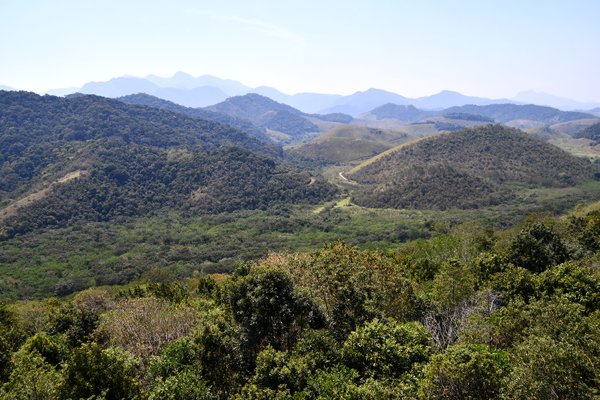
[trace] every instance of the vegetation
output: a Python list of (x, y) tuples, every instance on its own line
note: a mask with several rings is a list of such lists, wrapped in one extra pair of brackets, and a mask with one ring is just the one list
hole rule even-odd
[(264, 141), (269, 142), (270, 140), (266, 134), (264, 128), (260, 128), (249, 121), (244, 119), (233, 117), (227, 114), (210, 111), (202, 108), (190, 108), (156, 97), (142, 93), (119, 97), (118, 100), (127, 104), (147, 106), (174, 112), (198, 119), (215, 122), (231, 126), (252, 136)]
[[(345, 165), (326, 165), (321, 178), (284, 163), (279, 149), (231, 127), (204, 120), (202, 115), (252, 129), (252, 123), (202, 110), (185, 109), (141, 95), (123, 99), (145, 107), (84, 95), (63, 99), (20, 92), (0, 93), (0, 149), (0, 186), (0, 399), (362, 399), (592, 399), (600, 396), (600, 202), (600, 186), (594, 180), (595, 166), (517, 130), (492, 125), (445, 134), (392, 148), (343, 175)], [(380, 129), (338, 126), (321, 139), (349, 152), (345, 155), (325, 145), (325, 159), (314, 156), (313, 163), (346, 162), (362, 150), (364, 142), (390, 147), (409, 138), (405, 133)], [(251, 108), (263, 105), (273, 124), (297, 127), (316, 118), (252, 96), (227, 101), (226, 108), (248, 100)], [(477, 124), (488, 118), (458, 112), (426, 124)]]
[(300, 157), (311, 160), (314, 160), (323, 164), (341, 164), (368, 158), (378, 154), (411, 138), (407, 133), (392, 130), (363, 127), (354, 125), (342, 125), (334, 128), (327, 132), (320, 135), (315, 139), (307, 143), (291, 148), (286, 152), (293, 157)]
[(574, 137), (579, 138), (584, 138), (589, 139), (595, 142), (596, 143), (600, 143), (600, 123), (597, 123), (587, 127), (574, 135)]
[[(534, 215), (521, 226), (507, 231), (495, 231), (467, 223), (431, 238), (414, 241), (397, 251), (361, 250), (338, 241), (311, 252), (272, 254), (258, 262), (239, 264), (229, 277), (205, 275), (187, 280), (141, 283), (119, 288), (88, 289), (71, 297), (0, 305), (0, 342), (9, 361), (2, 363), (0, 398), (85, 398), (128, 399), (139, 398), (244, 399), (267, 398), (300, 399), (332, 398), (505, 399), (591, 399), (598, 395), (598, 366), (600, 362), (600, 275), (595, 267), (599, 256), (598, 210), (559, 219)], [(554, 256), (541, 259), (536, 252), (518, 252), (528, 243)]]
[(317, 202), (331, 197), (336, 189), (307, 173), (291, 169), (270, 157), (272, 152), (269, 146), (229, 127), (150, 108), (129, 106), (117, 101), (90, 96), (83, 96), (68, 100), (15, 92), (2, 92), (7, 109), (2, 120), (0, 145), (14, 150), (0, 156), (0, 191), (5, 208), (0, 217), (0, 236), (10, 237), (48, 226), (65, 226), (77, 221), (107, 221), (117, 217), (146, 215), (164, 207), (186, 209), (192, 212), (218, 212), (245, 209), (263, 209), (277, 203)]
[(348, 178), (367, 186), (356, 195), (355, 202), (372, 207), (416, 208), (474, 208), (502, 203), (511, 198), (514, 185), (530, 187), (565, 187), (594, 178), (594, 168), (589, 161), (572, 156), (557, 148), (519, 131), (497, 125), (490, 125), (424, 139), (417, 142), (401, 146), (359, 166), (351, 171)]
[(252, 93), (242, 96), (236, 96), (228, 99), (221, 103), (208, 107), (207, 110), (226, 114), (232, 117), (248, 120), (259, 126), (288, 134), (292, 136), (300, 136), (306, 133), (313, 132), (318, 132), (319, 128), (308, 119), (306, 114), (287, 105), (276, 102), (266, 97)]

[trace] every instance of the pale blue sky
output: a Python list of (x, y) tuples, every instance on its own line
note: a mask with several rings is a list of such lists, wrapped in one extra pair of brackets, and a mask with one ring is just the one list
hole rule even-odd
[(150, 74), (169, 76), (180, 70), (196, 76), (206, 74), (238, 80), (249, 86), (268, 85), (289, 93), (308, 91), (347, 94), (374, 86), (411, 97), (427, 95), (446, 89), (459, 91), (465, 94), (490, 97), (511, 97), (521, 90), (538, 90), (576, 99), (600, 101), (600, 1), (592, 0), (413, 1), (395, 0), (346, 1), (308, 0), (217, 1), (87, 0), (1, 0), (0, 5), (0, 83), (22, 89), (40, 91), (62, 87), (79, 86), (88, 81), (100, 81), (123, 75), (144, 76)]

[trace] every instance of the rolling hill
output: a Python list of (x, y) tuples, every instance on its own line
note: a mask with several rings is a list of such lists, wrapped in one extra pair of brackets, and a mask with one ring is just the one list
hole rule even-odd
[(7, 149), (0, 154), (0, 235), (7, 237), (44, 227), (69, 225), (75, 221), (108, 221), (118, 217), (147, 215), (160, 208), (171, 207), (203, 213), (247, 209), (263, 209), (273, 204), (320, 201), (335, 192), (331, 186), (307, 173), (294, 170), (278, 161), (276, 149), (229, 126), (149, 107), (128, 105), (119, 101), (93, 96), (79, 96), (67, 99), (24, 92), (0, 92), (0, 148)]
[(231, 126), (263, 141), (270, 142), (269, 137), (265, 134), (265, 129), (257, 126), (251, 122), (245, 119), (233, 117), (229, 115), (222, 113), (210, 111), (202, 108), (192, 108), (183, 106), (157, 97), (142, 93), (127, 95), (117, 99), (127, 104), (147, 106), (174, 112), (198, 119), (215, 122)]
[(443, 114), (456, 113), (464, 113), (478, 115), (490, 118), (499, 123), (506, 123), (517, 120), (525, 120), (539, 122), (548, 125), (575, 120), (582, 119), (593, 118), (594, 116), (586, 113), (578, 112), (563, 111), (549, 107), (533, 105), (498, 104), (484, 106), (468, 105), (448, 108), (444, 110)]
[(577, 138), (582, 138), (589, 139), (593, 141), (597, 144), (600, 143), (600, 122), (598, 122), (594, 124), (589, 126), (574, 134), (573, 136)]
[(596, 118), (591, 114), (580, 112), (568, 112), (549, 107), (533, 105), (501, 104), (479, 105), (467, 105), (451, 107), (436, 111), (428, 111), (417, 108), (411, 105), (395, 104), (390, 103), (376, 108), (361, 116), (377, 120), (394, 119), (409, 123), (413, 123), (437, 116), (442, 116), (447, 118), (468, 120), (482, 122), (510, 123), (514, 121), (530, 121), (544, 125), (549, 125), (583, 119)]
[(371, 128), (352, 125), (340, 125), (321, 135), (309, 142), (293, 148), (288, 151), (292, 155), (297, 155), (307, 159), (315, 160), (326, 164), (331, 163), (343, 163), (360, 160), (373, 156), (410, 139), (412, 137), (403, 132), (399, 131)]
[(246, 119), (259, 126), (268, 129), (284, 133), (294, 137), (298, 137), (308, 133), (320, 131), (319, 127), (310, 121), (304, 113), (287, 105), (274, 101), (267, 97), (253, 93), (232, 97), (218, 104), (206, 108), (207, 110), (228, 115), (235, 118)]
[(412, 105), (404, 105), (388, 103), (374, 109), (367, 113), (359, 116), (359, 118), (367, 119), (372, 118), (377, 120), (390, 119), (395, 119), (403, 122), (410, 123), (416, 122), (430, 116), (437, 115), (437, 113), (423, 110), (417, 108)]
[(399, 146), (356, 167), (345, 176), (364, 186), (355, 197), (356, 204), (374, 207), (441, 209), (454, 208), (474, 208), (496, 204), (508, 200), (513, 194), (512, 187), (563, 187), (594, 179), (594, 168), (589, 161), (575, 157), (541, 140), (514, 129), (498, 125), (489, 125), (481, 127), (429, 137), (414, 143)]

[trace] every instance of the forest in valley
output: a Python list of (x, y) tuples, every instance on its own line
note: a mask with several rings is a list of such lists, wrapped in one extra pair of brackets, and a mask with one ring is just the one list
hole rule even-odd
[(238, 263), (231, 274), (214, 274), (182, 279), (164, 276), (123, 286), (102, 286), (80, 291), (68, 297), (3, 303), (0, 309), (0, 399), (479, 399), (592, 399), (599, 395), (600, 331), (600, 211), (588, 208), (561, 218), (540, 214), (530, 216), (522, 225), (506, 230), (493, 230), (474, 223), (459, 224), (448, 232), (412, 241), (396, 251), (365, 250), (337, 241), (308, 252), (272, 253), (258, 261)]

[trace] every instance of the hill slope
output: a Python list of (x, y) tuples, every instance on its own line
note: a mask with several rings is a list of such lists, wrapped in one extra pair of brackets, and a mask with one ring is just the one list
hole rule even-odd
[(412, 208), (469, 208), (499, 203), (510, 197), (509, 185), (525, 185), (531, 187), (561, 187), (592, 179), (594, 171), (590, 162), (570, 155), (554, 146), (514, 129), (496, 125), (489, 125), (428, 138), (402, 146), (356, 168), (346, 176), (366, 187), (356, 198), (357, 203), (377, 207)]
[(252, 93), (245, 95), (232, 97), (218, 104), (206, 108), (207, 110), (224, 114), (237, 118), (246, 119), (259, 126), (269, 129), (281, 132), (294, 136), (299, 136), (311, 132), (318, 132), (319, 128), (305, 117), (304, 113), (287, 105), (273, 101), (267, 97)]
[(371, 128), (353, 125), (342, 125), (332, 129), (309, 142), (301, 145), (290, 150), (290, 154), (295, 155), (325, 163), (341, 163), (353, 161), (371, 157), (410, 139), (411, 137), (403, 132), (390, 130)]
[(593, 118), (594, 116), (589, 114), (578, 112), (568, 112), (549, 107), (533, 105), (496, 104), (483, 106), (471, 105), (466, 105), (458, 107), (452, 107), (444, 110), (443, 114), (458, 113), (463, 113), (479, 115), (491, 118), (496, 122), (500, 123), (504, 123), (515, 120), (527, 120), (539, 122), (548, 125), (580, 119)]
[(579, 138), (584, 138), (589, 139), (595, 142), (596, 143), (600, 143), (600, 123), (596, 123), (592, 125), (591, 125), (580, 131), (575, 134), (574, 137)]
[(251, 122), (245, 119), (233, 117), (229, 115), (222, 113), (210, 111), (202, 108), (192, 108), (183, 106), (161, 98), (142, 93), (127, 95), (117, 99), (127, 104), (148, 106), (164, 110), (176, 112), (193, 118), (216, 122), (223, 124), (229, 125), (263, 141), (271, 142), (265, 133), (265, 129), (257, 126)]
[(78, 220), (103, 221), (120, 216), (146, 215), (161, 207), (189, 208), (201, 212), (215, 212), (242, 209), (265, 208), (273, 203), (317, 201), (332, 194), (333, 188), (306, 173), (294, 171), (274, 159), (274, 150), (262, 142), (226, 125), (191, 118), (180, 114), (144, 107), (127, 105), (119, 101), (93, 96), (83, 96), (67, 99), (22, 92), (0, 92), (0, 234), (8, 236), (47, 226), (63, 226)]

